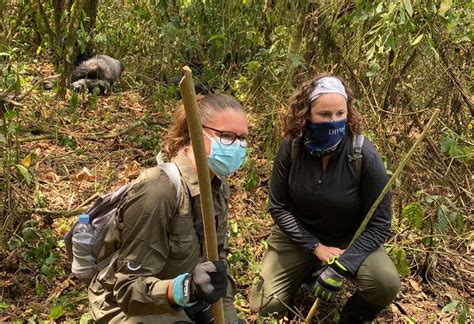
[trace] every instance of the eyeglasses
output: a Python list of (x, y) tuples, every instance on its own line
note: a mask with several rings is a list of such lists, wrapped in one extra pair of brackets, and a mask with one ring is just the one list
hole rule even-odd
[(239, 142), (239, 145), (244, 148), (248, 147), (247, 146), (247, 142), (245, 137), (240, 136), (233, 132), (219, 130), (214, 128), (203, 125), (202, 127), (208, 129), (212, 130), (218, 133), (219, 133), (219, 138), (220, 142), (224, 145), (232, 145), (238, 138)]

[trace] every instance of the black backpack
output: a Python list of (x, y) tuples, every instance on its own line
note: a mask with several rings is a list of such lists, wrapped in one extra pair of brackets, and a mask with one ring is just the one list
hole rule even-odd
[[(361, 173), (362, 165), (362, 147), (365, 139), (364, 135), (359, 134), (355, 134), (353, 137), (353, 154), (348, 156), (350, 162), (355, 164), (355, 168), (357, 176), (360, 177)], [(301, 144), (302, 136), (298, 136), (293, 139), (291, 145), (291, 151), (290, 156), (292, 165), (296, 159), (297, 153)]]

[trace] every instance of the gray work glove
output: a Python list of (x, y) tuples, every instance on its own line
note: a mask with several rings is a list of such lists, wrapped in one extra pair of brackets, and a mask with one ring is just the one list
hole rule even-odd
[(168, 299), (171, 305), (177, 304), (177, 305), (185, 307), (190, 307), (200, 301), (208, 304), (212, 304), (226, 295), (227, 287), (227, 279), (226, 264), (224, 260), (218, 261), (208, 261), (197, 264), (194, 270), (191, 274), (187, 273), (182, 274), (173, 279), (173, 280), (168, 287)]
[(349, 273), (347, 269), (341, 264), (337, 261), (337, 257), (333, 257), (332, 259), (328, 261), (328, 264), (324, 270), (320, 274), (316, 281), (314, 289), (314, 293), (316, 297), (329, 301), (341, 290), (345, 278)]
[(218, 300), (226, 295), (228, 281), (227, 278), (226, 263), (223, 259), (219, 261), (208, 261), (198, 264), (191, 275), (190, 286), (191, 287), (190, 302), (201, 301), (211, 304), (215, 303)]

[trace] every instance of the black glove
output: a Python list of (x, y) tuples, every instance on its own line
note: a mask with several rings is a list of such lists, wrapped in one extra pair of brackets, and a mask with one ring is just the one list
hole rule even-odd
[(194, 271), (191, 275), (191, 295), (190, 302), (199, 301), (203, 301), (209, 304), (213, 304), (218, 300), (226, 295), (228, 281), (227, 278), (226, 263), (223, 259), (219, 261), (208, 261), (197, 265)]
[(314, 289), (314, 293), (316, 297), (321, 298), (327, 301), (331, 300), (341, 289), (345, 278), (349, 273), (347, 269), (343, 265), (338, 262), (336, 257), (334, 257), (329, 260), (328, 264), (324, 270), (320, 274), (316, 281)]
[(192, 306), (185, 308), (184, 309), (186, 313), (186, 314), (190, 319), (194, 321), (195, 324), (210, 324), (214, 323), (214, 317), (212, 307), (212, 305), (199, 301)]
[(201, 263), (199, 263), (191, 274), (186, 273), (178, 276), (172, 281), (168, 288), (168, 299), (172, 305), (175, 304), (185, 307), (189, 307), (200, 301), (210, 304), (214, 303), (218, 300), (226, 295), (227, 287), (227, 279), (226, 264), (224, 260), (218, 261), (208, 261)]

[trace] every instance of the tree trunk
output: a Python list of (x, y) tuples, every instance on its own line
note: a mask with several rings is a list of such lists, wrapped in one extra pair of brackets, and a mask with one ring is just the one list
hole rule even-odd
[(62, 98), (65, 98), (66, 90), (70, 81), (70, 76), (72, 72), (73, 68), (74, 60), (77, 54), (77, 48), (75, 45), (77, 41), (76, 38), (76, 32), (77, 32), (81, 16), (81, 13), (84, 7), (84, 0), (77, 0), (71, 8), (70, 14), (70, 18), (67, 37), (66, 38), (62, 59), (61, 76), (59, 86), (59, 91), (58, 95)]

